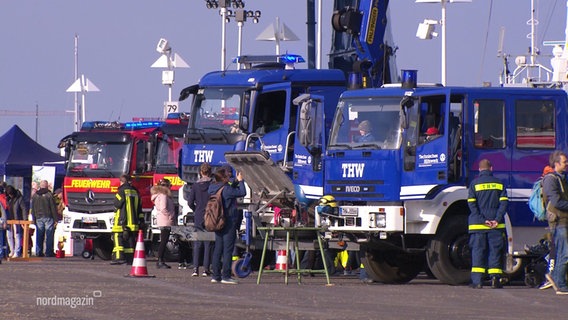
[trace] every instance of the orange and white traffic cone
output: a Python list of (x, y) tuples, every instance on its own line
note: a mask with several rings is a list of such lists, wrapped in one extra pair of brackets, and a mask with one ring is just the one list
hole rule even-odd
[(145, 252), (143, 232), (141, 229), (139, 232), (135, 250), (134, 257), (130, 274), (126, 277), (156, 277), (153, 275), (148, 275), (148, 272), (146, 264)]
[(275, 266), (275, 270), (287, 270), (287, 259), (286, 255), (287, 251), (285, 250), (278, 250), (277, 253), (277, 257)]

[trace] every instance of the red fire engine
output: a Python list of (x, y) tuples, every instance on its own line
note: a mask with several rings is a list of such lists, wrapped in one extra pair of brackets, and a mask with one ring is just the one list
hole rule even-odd
[[(173, 190), (178, 190), (181, 184), (177, 175), (177, 165), (179, 149), (183, 141), (183, 135), (187, 126), (187, 118), (180, 114), (171, 114), (166, 121), (142, 121), (122, 123), (97, 121), (84, 123), (81, 130), (63, 138), (59, 146), (65, 149), (66, 161), (66, 173), (64, 181), (64, 200), (66, 207), (63, 213), (63, 231), (70, 231), (73, 238), (93, 239), (94, 251), (100, 258), (109, 259), (112, 251), (111, 230), (114, 217), (114, 198), (120, 184), (119, 177), (124, 174), (131, 175), (133, 186), (139, 191), (148, 226), (150, 221), (150, 215), (153, 205), (150, 198), (150, 187), (163, 178), (171, 179)], [(149, 231), (147, 235), (151, 238), (153, 233)], [(171, 194), (177, 195), (177, 191)]]

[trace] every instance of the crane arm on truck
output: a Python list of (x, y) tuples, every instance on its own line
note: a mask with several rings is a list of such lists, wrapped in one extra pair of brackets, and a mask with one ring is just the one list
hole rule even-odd
[(330, 55), (330, 68), (340, 69), (347, 73), (361, 74), (361, 87), (377, 87), (385, 83), (393, 83), (397, 74), (391, 74), (395, 68), (394, 59), (390, 59), (394, 52), (390, 33), (387, 24), (387, 16), (388, 0), (335, 0), (334, 6), (335, 10), (332, 17), (333, 36), (332, 49)]

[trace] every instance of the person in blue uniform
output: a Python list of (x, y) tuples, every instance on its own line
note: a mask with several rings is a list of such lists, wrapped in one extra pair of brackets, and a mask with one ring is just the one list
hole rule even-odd
[(507, 210), (508, 200), (506, 189), (503, 183), (492, 174), (492, 165), (489, 160), (484, 159), (479, 162), (480, 175), (471, 182), (468, 192), (468, 204), (471, 212), (468, 218), (470, 239), (469, 243), (472, 253), (471, 288), (482, 288), (482, 282), (486, 272), (491, 278), (491, 282), (492, 288), (502, 288), (501, 277), (502, 271), (503, 256), (505, 245), (505, 229), (504, 216)]

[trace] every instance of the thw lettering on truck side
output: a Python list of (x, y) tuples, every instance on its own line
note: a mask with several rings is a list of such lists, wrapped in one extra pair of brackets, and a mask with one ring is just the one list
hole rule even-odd
[(212, 162), (212, 158), (214, 151), (212, 150), (194, 150), (194, 162), (200, 162), (198, 163), (207, 162), (209, 163)]
[(344, 178), (362, 178), (363, 176), (364, 169), (365, 165), (364, 163), (343, 163), (342, 166), (343, 173), (342, 176)]

